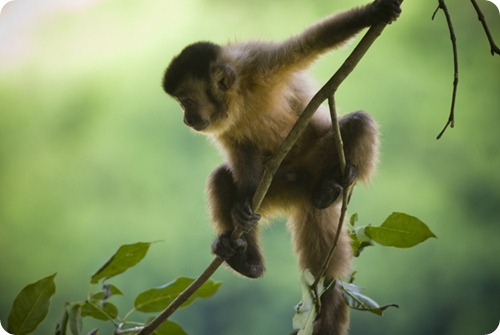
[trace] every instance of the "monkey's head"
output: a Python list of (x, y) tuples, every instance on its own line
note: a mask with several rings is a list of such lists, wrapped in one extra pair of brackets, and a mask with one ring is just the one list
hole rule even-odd
[(184, 111), (184, 123), (195, 130), (202, 132), (214, 132), (223, 121), (228, 117), (228, 91), (233, 87), (236, 77), (235, 72), (231, 66), (221, 60), (222, 48), (218, 45), (208, 42), (199, 42), (188, 46), (177, 56), (172, 60), (165, 73), (163, 80), (163, 87), (165, 92), (177, 100)]

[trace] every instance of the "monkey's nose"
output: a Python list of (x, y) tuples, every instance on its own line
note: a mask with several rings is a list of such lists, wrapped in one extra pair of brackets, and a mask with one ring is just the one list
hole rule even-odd
[(195, 125), (201, 121), (201, 118), (195, 113), (189, 112), (185, 112), (184, 117), (184, 122), (186, 125), (191, 127)]
[(185, 113), (184, 118), (184, 123), (188, 126), (196, 130), (202, 130), (207, 127), (208, 123), (196, 114), (194, 113)]

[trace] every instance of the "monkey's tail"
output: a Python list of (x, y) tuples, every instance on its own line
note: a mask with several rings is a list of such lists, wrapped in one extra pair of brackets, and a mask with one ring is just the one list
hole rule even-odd
[[(348, 330), (350, 315), (350, 311), (348, 306), (342, 297), (342, 294), (340, 289), (337, 285), (330, 289), (323, 294), (321, 298), (321, 310), (314, 324), (314, 335), (348, 335)], [(299, 331), (294, 331), (289, 335), (297, 335)]]
[(330, 289), (321, 296), (321, 309), (314, 326), (314, 335), (348, 335), (348, 330), (350, 315), (349, 307), (343, 299), (341, 290), (339, 286), (337, 285)]

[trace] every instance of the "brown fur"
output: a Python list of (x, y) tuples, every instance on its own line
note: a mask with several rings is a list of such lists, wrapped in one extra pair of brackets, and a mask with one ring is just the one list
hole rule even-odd
[[(208, 184), (208, 197), (212, 220), (219, 235), (213, 245), (213, 251), (225, 260), (233, 269), (246, 276), (254, 278), (263, 275), (264, 264), (256, 229), (252, 229), (260, 218), (249, 206), (260, 179), (266, 158), (274, 154), (315, 92), (310, 79), (303, 71), (323, 53), (347, 40), (363, 28), (378, 22), (392, 22), (400, 13), (398, 0), (376, 0), (374, 3), (331, 16), (307, 29), (302, 33), (280, 43), (257, 41), (242, 43), (232, 43), (222, 47), (208, 42), (198, 43), (189, 46), (173, 60), (165, 74), (163, 86), (166, 92), (176, 98), (184, 109), (184, 121), (188, 126), (211, 137), (226, 155), (228, 161), (211, 174)], [(378, 157), (378, 128), (373, 119), (366, 112), (356, 112), (341, 117), (340, 122), (347, 162), (352, 169), (349, 178), (342, 178), (332, 138), (331, 121), (318, 111), (283, 162), (275, 177), (259, 211), (264, 218), (282, 214), (287, 216), (301, 270), (309, 269), (316, 277), (334, 239), (339, 219), (340, 206), (337, 191), (357, 180), (368, 182), (374, 172)], [(347, 335), (349, 311), (336, 287), (322, 297), (322, 307), (315, 325), (315, 335)], [(351, 273), (351, 249), (348, 236), (343, 229), (332, 262), (327, 266), (326, 279), (344, 278)], [(231, 242), (230, 233), (237, 226), (245, 231), (242, 238)]]

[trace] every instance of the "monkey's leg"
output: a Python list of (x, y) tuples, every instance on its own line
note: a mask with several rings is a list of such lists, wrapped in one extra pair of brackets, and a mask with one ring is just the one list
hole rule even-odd
[[(319, 180), (315, 180), (311, 192), (311, 199), (314, 206), (321, 209), (328, 207), (336, 201), (344, 189), (358, 180), (367, 183), (373, 174), (378, 160), (378, 148), (379, 144), (378, 131), (378, 126), (371, 116), (367, 112), (359, 111), (344, 115), (339, 120), (339, 124), (342, 136), (346, 161), (346, 170), (341, 174), (338, 160), (336, 156), (336, 149), (334, 145), (333, 134), (331, 131), (320, 140), (312, 153), (313, 157), (310, 161), (319, 162), (325, 162), (326, 167), (319, 178)], [(331, 155), (330, 159), (326, 160), (325, 155)]]
[[(237, 201), (238, 197), (238, 192), (231, 173), (226, 165), (221, 165), (211, 174), (208, 185), (208, 192), (212, 217), (213, 222), (219, 235), (212, 245), (212, 252), (225, 260), (228, 265), (236, 271), (245, 276), (252, 278), (256, 278), (262, 276), (264, 269), (263, 257), (258, 244), (257, 231), (253, 230), (246, 232), (239, 238), (235, 240), (231, 240), (231, 234), (236, 225), (241, 225), (241, 222), (235, 222), (237, 216), (240, 221), (249, 216), (244, 213), (237, 214), (241, 211), (248, 212), (248, 209)], [(254, 220), (253, 215), (250, 215), (250, 220)]]
[[(321, 310), (314, 324), (314, 328), (313, 335), (348, 335), (349, 317), (349, 308), (343, 299), (342, 294), (338, 286), (336, 286), (331, 288), (321, 296)], [(294, 331), (289, 335), (297, 335), (299, 331)]]
[[(309, 269), (315, 277), (321, 273), (321, 268), (334, 242), (339, 218), (339, 205), (334, 205), (322, 210), (317, 209), (310, 206), (297, 206), (290, 219), (290, 226), (292, 231), (294, 243), (298, 256), (301, 270)], [(321, 309), (315, 322), (314, 335), (346, 335), (349, 321), (349, 308), (343, 300), (340, 290), (336, 287), (324, 293), (321, 299)], [(325, 275), (327, 281), (349, 277), (351, 269), (352, 252), (349, 239), (346, 230), (342, 229), (336, 249), (330, 262), (327, 266)]]
[(341, 290), (337, 284), (335, 286), (326, 291), (321, 297), (321, 309), (314, 326), (314, 335), (348, 335), (349, 317), (349, 308), (343, 299)]
[(379, 135), (378, 126), (372, 117), (367, 113), (363, 111), (358, 111), (343, 116), (339, 120), (339, 124), (344, 145), (344, 151), (347, 163), (355, 166), (356, 179), (365, 183), (369, 182), (376, 169), (378, 161), (379, 149)]

